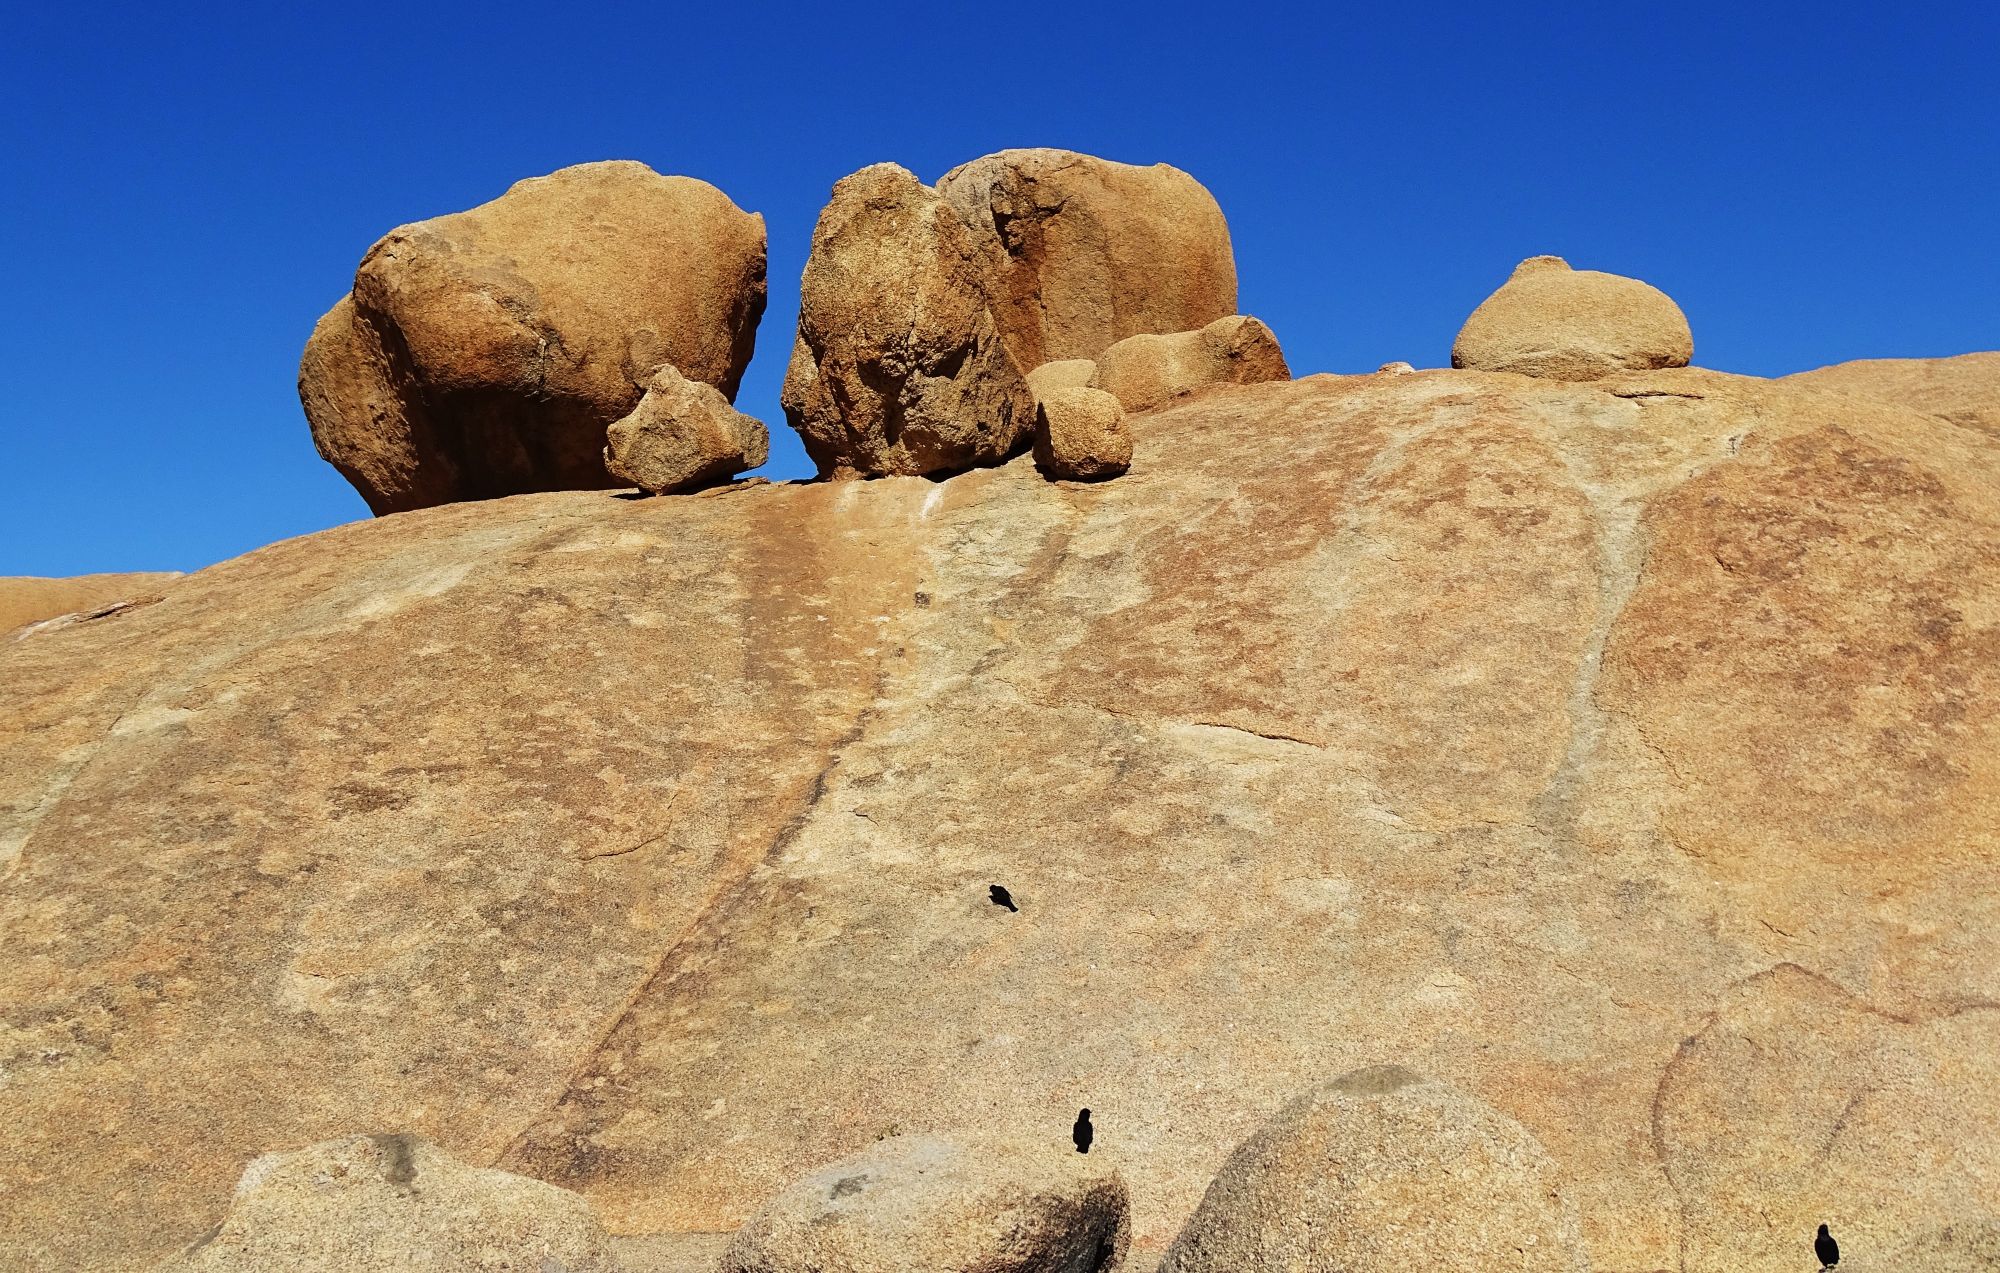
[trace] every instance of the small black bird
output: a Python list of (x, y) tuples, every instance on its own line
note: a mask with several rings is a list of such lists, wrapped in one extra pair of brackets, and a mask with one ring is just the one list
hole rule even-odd
[(1823, 1270), (1830, 1269), (1838, 1264), (1840, 1256), (1838, 1244), (1830, 1234), (1827, 1225), (1819, 1224), (1814, 1243), (1814, 1250)]
[(1008, 889), (1001, 885), (995, 884), (989, 886), (989, 895), (992, 902), (1007, 909), (1011, 912), (1018, 912), (1018, 908), (1012, 898)]
[(1079, 1113), (1073, 1127), (1072, 1137), (1078, 1153), (1087, 1154), (1094, 1139), (1094, 1129), (1090, 1120), (1090, 1109), (1084, 1108)]

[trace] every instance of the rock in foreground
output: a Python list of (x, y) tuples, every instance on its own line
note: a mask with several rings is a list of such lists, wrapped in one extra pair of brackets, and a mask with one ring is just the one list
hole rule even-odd
[(1017, 149), (986, 156), (948, 172), (936, 187), (999, 264), (996, 309), (1005, 335), (1024, 371), (1054, 360), (1090, 358), (1129, 335), (1191, 330), (1237, 311), (1237, 280), (1227, 223), (1213, 196), (1192, 176), (1168, 165), (1136, 166), (1057, 149)]
[(1505, 284), (1482, 303), (1467, 320), (1453, 344), (1453, 367), (1515, 373), (1556, 380), (1588, 381), (1626, 372), (1688, 366), (1692, 356), (1692, 336), (1685, 316), (1668, 296), (1640, 280), (1594, 271), (1575, 271), (1559, 256), (1538, 256), (1522, 261)]
[(157, 1266), (161, 1273), (618, 1273), (608, 1240), (583, 1200), (570, 1192), (502, 1171), (467, 1167), (421, 1139), (400, 1135), (351, 1136), (257, 1159), (246, 1168), (226, 1218), (188, 1251)]
[(614, 486), (602, 460), (605, 427), (633, 410), (652, 374), (666, 364), (732, 398), (751, 355), (766, 293), (764, 223), (703, 181), (659, 174), (634, 161), (584, 164), (516, 184), (499, 198), (471, 210), (399, 227), (374, 245), (361, 262), (352, 289), (317, 325), (300, 364), (299, 391), (318, 448), (379, 514), (526, 492)]
[(604, 457), (606, 468), (615, 476), (653, 494), (682, 491), (729, 477), (763, 464), (768, 456), (768, 435), (762, 422), (735, 410), (721, 393), (705, 383), (689, 381), (670, 366), (655, 372), (634, 412), (608, 427)]
[(1110, 393), (1130, 412), (1150, 411), (1174, 398), (1211, 385), (1263, 383), (1291, 378), (1276, 338), (1265, 324), (1253, 317), (1234, 315), (1215, 320), (1199, 330), (1160, 335), (1135, 335), (1102, 352), (1089, 385)]
[[(249, 1156), (355, 1127), (406, 1127), (457, 1155), (576, 1190), (615, 1234), (732, 1231), (801, 1173), (897, 1133), (1063, 1131), (1086, 1105), (1130, 1190), (1133, 1264), (1161, 1255), (1233, 1149), (1298, 1092), (1389, 1056), (1520, 1122), (1566, 1171), (1597, 1269), (1796, 1273), (1812, 1224), (1831, 1219), (1860, 1259), (2000, 1205), (2000, 942), (2000, 442), (1887, 403), (1687, 368), (1579, 384), (1445, 369), (1400, 376), (1320, 376), (1193, 395), (1135, 418), (1132, 476), (1098, 485), (1047, 482), (1027, 457), (954, 477), (728, 488), (687, 500), (570, 492), (429, 509), (283, 542), (175, 581), (158, 603), (0, 641), (0, 1268), (129, 1273), (196, 1241), (218, 1219)], [(1759, 1206), (1781, 1219), (1813, 1210), (1770, 1248)]]
[(1019, 448), (1033, 424), (1033, 396), (1002, 338), (991, 305), (996, 263), (935, 191), (895, 164), (877, 164), (840, 180), (818, 222), (802, 284), (799, 331), (781, 396), (786, 413), (824, 477), (919, 475), (997, 463)]
[(1127, 1204), (1123, 1181), (1102, 1159), (1075, 1154), (1054, 1129), (1047, 1143), (931, 1136), (896, 1136), (794, 1182), (745, 1225), (721, 1260), (721, 1273), (1099, 1273), (1122, 1256), (1127, 1238)]
[(1130, 466), (1133, 440), (1124, 420), (1124, 408), (1114, 396), (1097, 388), (1081, 387), (1058, 387), (1043, 395), (1038, 402), (1034, 452), (1038, 466), (1055, 479), (1096, 480), (1123, 474)]
[(1291, 1102), (1230, 1156), (1162, 1264), (1160, 1273), (1238, 1273), (1242, 1270), (1289, 1270), (1295, 1273), (1480, 1273), (1496, 1268), (1525, 1273), (1588, 1273), (1575, 1207), (1564, 1194), (1557, 1166), (1524, 1128), (1476, 1100), (1400, 1067), (1382, 1066), (1351, 1073)]

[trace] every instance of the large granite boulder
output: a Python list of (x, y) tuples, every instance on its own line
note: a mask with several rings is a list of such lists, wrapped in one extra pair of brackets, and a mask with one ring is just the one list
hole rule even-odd
[(1018, 449), (1033, 425), (1033, 400), (1019, 365), (1005, 346), (992, 306), (996, 263), (937, 193), (900, 166), (879, 163), (840, 180), (818, 221), (802, 283), (799, 329), (781, 398), (788, 418), (824, 477), (930, 474), (997, 463)]
[(999, 262), (997, 311), (1005, 337), (1025, 370), (1059, 359), (1090, 358), (1127, 335), (1191, 330), (1237, 311), (1237, 281), (1227, 222), (1212, 195), (1193, 176), (1165, 164), (1137, 167), (1060, 149), (1012, 149), (980, 158), (946, 173), (936, 187)]
[[(358, 1127), (406, 1127), (453, 1154), (581, 1192), (614, 1235), (734, 1231), (801, 1172), (896, 1134), (1063, 1132), (1086, 1105), (1130, 1190), (1133, 1264), (1161, 1256), (1233, 1149), (1299, 1091), (1390, 1057), (1519, 1122), (1565, 1170), (1595, 1268), (1789, 1273), (1824, 1220), (1861, 1259), (2000, 1208), (2000, 1076), (2000, 683), (2000, 442), (1893, 404), (1688, 368), (1576, 383), (1457, 371), (1308, 378), (1188, 396), (1136, 419), (1132, 475), (1096, 485), (1047, 482), (1028, 457), (951, 478), (740, 487), (678, 500), (571, 491), (423, 510), (290, 540), (176, 580), (158, 603), (0, 640), (0, 1269), (142, 1269), (197, 1240), (222, 1214), (248, 1157)], [(1765, 1248), (1757, 1205), (1785, 1223)]]
[(225, 1218), (184, 1252), (159, 1264), (155, 1273), (499, 1273), (619, 1273), (612, 1246), (583, 1199), (565, 1190), (503, 1171), (466, 1166), (423, 1140), (405, 1134), (355, 1135), (257, 1158), (245, 1169)]
[(1296, 1273), (1479, 1273), (1498, 1267), (1523, 1273), (1589, 1273), (1575, 1206), (1564, 1191), (1561, 1171), (1525, 1128), (1476, 1099), (1396, 1065), (1357, 1070), (1294, 1099), (1232, 1153), (1160, 1266), (1160, 1273), (1238, 1273), (1242, 1270), (1287, 1270)]
[(1096, 361), (1089, 385), (1110, 393), (1132, 412), (1148, 411), (1185, 394), (1214, 385), (1248, 384), (1290, 379), (1290, 372), (1275, 336), (1265, 324), (1252, 317), (1231, 314), (1196, 330), (1161, 335), (1147, 334), (1131, 336), (1106, 349)]
[(320, 453), (349, 479), (377, 514), (524, 492), (616, 486), (602, 459), (605, 426), (631, 412), (656, 370), (666, 365), (733, 398), (749, 358), (766, 298), (763, 218), (740, 210), (719, 189), (693, 178), (660, 175), (638, 162), (614, 161), (581, 165), (517, 183), (499, 198), (470, 210), (397, 228), (374, 245), (360, 263), (351, 293), (319, 321), (302, 358), (298, 389)]
[(719, 1273), (1100, 1273), (1123, 1255), (1127, 1239), (1127, 1202), (1124, 1184), (1113, 1166), (1074, 1152), (1062, 1125), (1052, 1121), (1043, 1140), (916, 1135), (891, 1137), (792, 1183), (748, 1221), (723, 1256)]
[(1859, 395), (1932, 415), (1957, 425), (2000, 436), (2000, 351), (1972, 353), (1954, 357), (1856, 360), (1784, 377), (1786, 383), (1823, 391)]
[(1557, 380), (1586, 381), (1631, 371), (1688, 366), (1692, 355), (1692, 337), (1686, 318), (1668, 296), (1644, 282), (1622, 276), (1572, 268), (1559, 256), (1536, 256), (1520, 263), (1505, 284), (1475, 309), (1458, 334), (1452, 350), (1452, 367), (1507, 372)]

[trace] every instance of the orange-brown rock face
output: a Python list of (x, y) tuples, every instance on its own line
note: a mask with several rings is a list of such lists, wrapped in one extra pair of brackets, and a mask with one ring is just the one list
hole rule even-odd
[(1168, 165), (1135, 166), (1068, 151), (1042, 148), (1010, 150), (983, 157), (947, 173), (936, 186), (978, 240), (999, 262), (996, 310), (1009, 345), (1025, 371), (1052, 360), (1090, 358), (1128, 335), (1189, 331), (1237, 311), (1237, 280), (1227, 223), (1213, 196), (1189, 174)]
[(377, 514), (533, 491), (619, 486), (604, 467), (605, 428), (637, 405), (652, 374), (664, 364), (733, 398), (751, 354), (766, 295), (764, 223), (703, 181), (659, 174), (634, 161), (583, 164), (517, 183), (500, 198), (470, 210), (397, 228), (373, 246), (360, 264), (352, 292), (319, 321), (302, 358), (298, 388), (319, 452), (349, 479)]
[(0, 1182), (0, 1268), (126, 1269), (172, 1252), (220, 1220), (245, 1160), (357, 1130), (409, 1130), (456, 1156), (581, 1191), (613, 1233), (734, 1229), (793, 1178), (897, 1132), (1067, 1136), (1081, 1106), (1130, 1191), (1134, 1262), (1157, 1261), (1231, 1150), (1294, 1095), (1361, 1066), (1407, 1064), (1520, 1122), (1560, 1168), (1596, 1269), (1790, 1270), (1824, 1220), (1856, 1262), (2000, 1209), (2000, 832), (2000, 443), (1876, 401), (1688, 369), (1574, 383), (1452, 370), (1213, 388), (1133, 420), (1132, 473), (1101, 486), (1046, 483), (1027, 458), (950, 479), (724, 489), (670, 501), (570, 492), (438, 509), (279, 544), (179, 581), (155, 604), (0, 642)]
[(181, 577), (177, 572), (146, 572), (122, 574), (103, 574), (67, 577), (0, 577), (0, 636), (28, 624), (127, 603), (149, 603), (172, 581)]
[(1785, 377), (1787, 383), (1818, 390), (1855, 394), (1929, 414), (1992, 435), (2000, 435), (2000, 352), (1981, 352), (1946, 358), (1857, 360)]

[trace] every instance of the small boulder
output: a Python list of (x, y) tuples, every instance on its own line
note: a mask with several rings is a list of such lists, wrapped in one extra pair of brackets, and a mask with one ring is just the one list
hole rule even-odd
[(877, 164), (840, 180), (819, 219), (802, 283), (799, 328), (781, 398), (787, 416), (824, 477), (930, 474), (1001, 462), (1017, 450), (1033, 426), (1033, 396), (1002, 338), (988, 296), (996, 265), (940, 196), (899, 165)]
[(1451, 355), (1455, 368), (1508, 372), (1555, 380), (1587, 381), (1623, 372), (1688, 366), (1692, 355), (1692, 336), (1685, 316), (1668, 296), (1642, 281), (1606, 273), (1574, 270), (1559, 256), (1537, 256), (1521, 262), (1507, 282), (1476, 309), (1459, 332)]
[(1052, 391), (1061, 388), (1087, 386), (1096, 370), (1096, 363), (1090, 359), (1068, 359), (1045, 363), (1028, 372), (1027, 377), (1030, 388), (1037, 400), (1045, 399)]
[(402, 1135), (357, 1135), (260, 1157), (248, 1164), (224, 1221), (187, 1251), (156, 1266), (156, 1273), (362, 1273), (618, 1273), (610, 1243), (581, 1195), (501, 1170), (466, 1166), (421, 1139)]
[(1253, 317), (1234, 315), (1215, 320), (1199, 330), (1162, 335), (1132, 335), (1101, 353), (1090, 385), (1113, 394), (1129, 412), (1144, 411), (1208, 385), (1257, 383), (1290, 379), (1290, 373), (1276, 338), (1267, 326)]
[(1007, 150), (980, 158), (948, 172), (938, 183), (939, 192), (1000, 263), (997, 310), (1006, 338), (1024, 370), (1048, 361), (1090, 357), (1130, 335), (1191, 330), (1237, 310), (1237, 280), (1227, 223), (1213, 196), (1192, 176), (1168, 165), (1136, 166), (1047, 148)]
[(688, 380), (672, 367), (663, 367), (653, 375), (637, 408), (608, 427), (603, 460), (613, 475), (654, 494), (682, 491), (727, 478), (764, 463), (768, 456), (768, 435), (762, 422), (735, 410), (719, 391), (706, 383)]
[(1577, 1212), (1562, 1190), (1554, 1163), (1521, 1125), (1454, 1089), (1393, 1065), (1354, 1071), (1294, 1100), (1233, 1152), (1159, 1266), (1162, 1273), (1234, 1273), (1248, 1269), (1287, 1269), (1302, 1273), (1481, 1273), (1500, 1268), (1526, 1273), (1588, 1273)]
[(1100, 1159), (1074, 1154), (1060, 1137), (1047, 1144), (911, 1135), (884, 1139), (859, 1153), (793, 1182), (740, 1230), (721, 1260), (721, 1273), (1097, 1273), (1121, 1259), (1127, 1240), (1127, 1196), (1121, 1177)]
[(319, 322), (301, 360), (299, 390), (317, 447), (379, 513), (533, 491), (617, 486), (602, 459), (604, 428), (633, 410), (653, 372), (666, 364), (733, 397), (751, 353), (766, 294), (764, 224), (705, 181), (658, 174), (639, 162), (584, 164), (517, 183), (499, 198), (473, 209), (400, 227), (376, 243), (359, 264), (351, 293)]
[(1130, 431), (1125, 427), (1123, 407), (1115, 397), (1105, 391), (1084, 386), (1063, 386), (1039, 397), (1033, 455), (1038, 466), (1049, 476), (1060, 479), (1097, 480), (1122, 474), (1129, 468), (1134, 448)]
[(1381, 375), (1402, 375), (1413, 374), (1416, 370), (1410, 362), (1398, 360), (1385, 363), (1380, 366), (1374, 374)]

